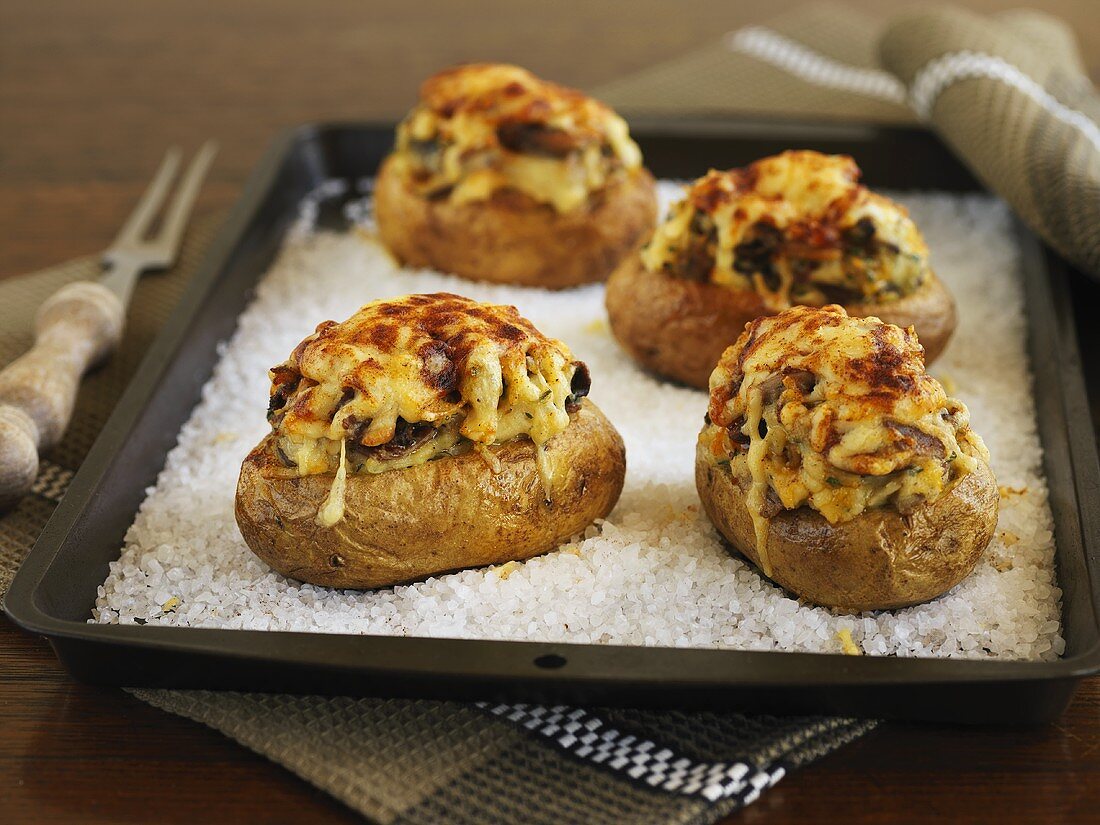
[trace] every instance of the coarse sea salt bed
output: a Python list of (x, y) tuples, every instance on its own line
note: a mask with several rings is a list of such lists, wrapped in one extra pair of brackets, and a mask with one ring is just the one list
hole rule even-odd
[[(241, 320), (198, 404), (127, 535), (125, 547), (100, 589), (91, 621), (200, 627), (765, 650), (839, 652), (842, 628), (865, 653), (875, 655), (1050, 660), (1063, 653), (1052, 528), (1032, 397), (1018, 251), (1007, 207), (993, 197), (934, 194), (899, 195), (927, 237), (935, 269), (959, 301), (959, 326), (951, 346), (931, 371), (971, 408), (973, 425), (988, 445), (1003, 497), (996, 536), (972, 574), (952, 591), (930, 603), (898, 611), (845, 615), (801, 604), (727, 552), (699, 505), (693, 479), (694, 447), (706, 405), (705, 393), (663, 383), (641, 372), (611, 338), (600, 285), (560, 292), (477, 284), (428, 271), (400, 270), (364, 232), (313, 231), (316, 204), (310, 204)], [(442, 575), (414, 584), (370, 592), (335, 590), (300, 583), (275, 574), (246, 548), (233, 520), (234, 489), (241, 460), (266, 431), (267, 372), (323, 319), (344, 319), (370, 299), (446, 290), (488, 302), (513, 304), (545, 333), (563, 340), (589, 365), (593, 379), (591, 397), (617, 426), (627, 444), (627, 480), (621, 499), (611, 516), (557, 551), (525, 562)], [(678, 186), (661, 183), (662, 202), (676, 196)]]

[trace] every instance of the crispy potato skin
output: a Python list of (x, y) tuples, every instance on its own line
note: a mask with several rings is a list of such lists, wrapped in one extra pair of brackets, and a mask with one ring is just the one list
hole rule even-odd
[[(997, 483), (988, 465), (979, 461), (979, 468), (961, 479), (935, 501), (920, 508), (907, 517), (887, 508), (867, 511), (849, 521), (831, 525), (821, 514), (807, 507), (781, 512), (769, 522), (767, 548), (774, 581), (809, 602), (847, 612), (898, 608), (928, 601), (951, 589), (971, 572), (995, 532), (999, 505)], [(743, 490), (727, 466), (718, 465), (701, 444), (696, 457), (696, 486), (709, 518), (734, 548), (759, 566), (754, 528)]]
[(657, 207), (654, 180), (646, 169), (638, 169), (616, 181), (591, 199), (588, 207), (563, 214), (516, 191), (498, 190), (490, 200), (456, 205), (447, 199), (429, 200), (414, 194), (388, 158), (377, 177), (374, 206), (380, 238), (385, 246), (405, 265), (432, 268), (474, 280), (558, 289), (606, 280), (618, 263), (633, 252), (652, 231), (656, 223)]
[[(659, 375), (697, 388), (708, 389), (709, 377), (724, 350), (736, 341), (747, 323), (770, 312), (755, 291), (730, 289), (724, 286), (670, 277), (647, 270), (636, 253), (623, 261), (608, 281), (605, 299), (612, 332), (632, 357), (647, 369)], [(943, 351), (957, 323), (954, 299), (933, 274), (916, 292), (889, 304), (867, 303), (844, 305), (850, 316), (863, 317), (871, 315), (901, 327), (914, 326), (925, 351), (926, 363), (930, 363)]]
[(649, 271), (637, 255), (632, 255), (617, 268), (607, 284), (605, 299), (611, 329), (616, 338), (641, 366), (661, 376), (702, 389), (708, 388), (709, 377), (724, 350), (738, 338), (747, 322), (767, 312), (756, 293), (748, 291), (735, 291), (719, 285), (670, 277)]
[(617, 431), (596, 406), (586, 400), (572, 416), (571, 425), (545, 445), (554, 471), (550, 506), (546, 506), (532, 442), (525, 438), (492, 448), (503, 468), (495, 474), (477, 453), (471, 452), (381, 474), (348, 474), (345, 518), (329, 529), (314, 520), (334, 478), (332, 474), (285, 478), (274, 477), (267, 469), (280, 467), (270, 434), (244, 460), (237, 488), (236, 519), (244, 539), (253, 552), (282, 575), (320, 585), (344, 588), (376, 588), (419, 579), (447, 571), (529, 558), (551, 550), (612, 510), (621, 493), (625, 474), (625, 447)]

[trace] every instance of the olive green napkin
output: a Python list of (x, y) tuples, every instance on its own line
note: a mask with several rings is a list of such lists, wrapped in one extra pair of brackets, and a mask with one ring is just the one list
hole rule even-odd
[(1096, 277), (1100, 275), (1100, 97), (1087, 76), (1072, 32), (1062, 21), (1037, 11), (1017, 10), (984, 17), (944, 5), (888, 20), (871, 18), (834, 3), (805, 6), (766, 25), (744, 27), (684, 57), (598, 87), (592, 93), (629, 115), (738, 114), (915, 125), (923, 122), (936, 132), (989, 188), (1006, 199), (1026, 223), (1066, 257)]
[(887, 27), (880, 44), (881, 62), (907, 86), (911, 105), (989, 188), (1002, 196), (1035, 231), (1079, 267), (1100, 278), (1100, 97), (1083, 71), (1070, 33), (1047, 22), (1045, 40), (1022, 35), (1019, 16), (1007, 25), (958, 10), (943, 8), (902, 17)]

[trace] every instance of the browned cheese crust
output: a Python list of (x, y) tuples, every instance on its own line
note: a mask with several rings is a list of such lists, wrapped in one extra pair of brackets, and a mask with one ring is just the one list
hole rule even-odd
[(605, 189), (593, 195), (586, 207), (563, 213), (516, 190), (499, 189), (487, 200), (455, 204), (450, 199), (427, 199), (415, 193), (402, 176), (394, 173), (392, 157), (383, 164), (376, 183), (374, 207), (381, 241), (402, 264), (449, 272), (469, 279), (559, 289), (605, 280), (620, 261), (636, 249), (654, 228), (657, 205), (653, 178), (646, 169), (637, 169), (613, 180)]
[[(707, 389), (709, 377), (722, 354), (755, 318), (774, 314), (765, 305), (760, 293), (750, 290), (735, 290), (716, 283), (670, 277), (649, 270), (635, 253), (621, 263), (608, 281), (605, 300), (613, 335), (640, 365), (660, 376), (701, 389)], [(845, 309), (854, 317), (874, 316), (903, 328), (914, 327), (929, 364), (941, 354), (957, 325), (954, 299), (935, 275), (929, 272), (924, 283), (915, 292), (888, 303), (846, 304)]]
[[(774, 581), (812, 603), (851, 612), (898, 608), (923, 602), (947, 592), (970, 573), (995, 532), (999, 502), (996, 481), (986, 462), (978, 462), (978, 469), (962, 477), (955, 486), (935, 500), (906, 516), (888, 508), (868, 511), (854, 519), (833, 525), (810, 507), (782, 511), (769, 520), (766, 548)], [(719, 531), (737, 551), (759, 566), (753, 520), (746, 504), (745, 491), (731, 473), (729, 465), (718, 465), (701, 444), (697, 451), (696, 482), (705, 510)]]
[(844, 305), (849, 315), (855, 317), (877, 317), (887, 323), (906, 329), (913, 328), (924, 351), (925, 363), (930, 364), (938, 358), (946, 347), (958, 323), (954, 298), (931, 270), (922, 285), (912, 293), (888, 303), (857, 303)]
[(288, 478), (269, 435), (245, 459), (237, 486), (236, 519), (246, 543), (259, 557), (283, 575), (323, 586), (358, 588), (385, 587), (457, 569), (525, 559), (551, 551), (595, 520), (607, 516), (619, 498), (625, 477), (625, 449), (620, 435), (597, 407), (586, 400), (571, 415), (571, 425), (544, 445), (552, 470), (548, 505), (531, 440), (523, 438), (488, 448), (500, 461), (500, 472), (493, 471), (482, 456), (473, 451), (379, 474), (348, 474), (345, 517), (333, 527), (319, 527), (315, 518), (333, 483), (333, 473)]

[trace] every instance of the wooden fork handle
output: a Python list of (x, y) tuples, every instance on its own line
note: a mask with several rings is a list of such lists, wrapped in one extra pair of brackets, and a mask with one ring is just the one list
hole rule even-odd
[(124, 319), (124, 307), (112, 291), (97, 282), (83, 281), (69, 284), (57, 291), (40, 308), (35, 319), (35, 342), (32, 348), (0, 372), (0, 510), (8, 509), (30, 490), (38, 470), (39, 453), (55, 445), (67, 429), (81, 378), (88, 369), (111, 352), (120, 340)]

